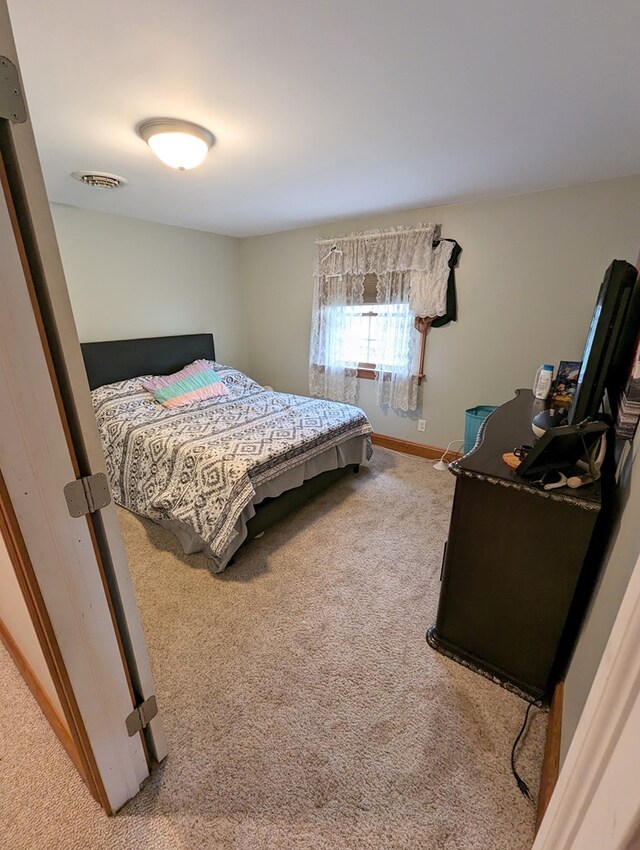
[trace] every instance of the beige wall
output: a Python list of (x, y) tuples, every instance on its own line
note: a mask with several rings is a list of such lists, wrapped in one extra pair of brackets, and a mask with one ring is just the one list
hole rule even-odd
[(80, 341), (90, 341), (184, 333), (213, 332), (219, 359), (247, 368), (246, 332), (243, 325), (239, 273), (239, 239), (79, 209), (52, 203), (52, 213)]
[[(613, 258), (635, 261), (640, 245), (640, 176), (473, 204), (388, 214), (241, 240), (241, 268), (250, 338), (250, 361), (255, 378), (282, 390), (306, 393), (312, 290), (311, 274), (314, 238), (331, 237), (368, 228), (432, 221), (443, 225), (443, 235), (456, 238), (463, 248), (456, 274), (459, 309), (459, 322), (430, 332), (427, 344), (427, 378), (421, 410), (413, 418), (382, 411), (376, 404), (374, 382), (361, 381), (360, 402), (378, 432), (441, 447), (463, 434), (465, 408), (478, 404), (502, 403), (519, 386), (531, 386), (535, 370), (541, 362), (557, 363), (561, 359), (580, 359), (596, 296), (605, 269)], [(567, 674), (562, 736), (563, 757), (569, 746), (640, 548), (640, 473), (628, 464), (623, 482), (620, 515), (601, 579)], [(417, 431), (416, 418), (427, 419), (425, 434)]]
[[(308, 394), (308, 358), (312, 292), (313, 241), (317, 236), (330, 237), (368, 228), (431, 221), (442, 224), (444, 235), (456, 238), (463, 248), (457, 271), (459, 321), (429, 334), (427, 345), (427, 377), (422, 405), (415, 417), (397, 416), (376, 406), (374, 382), (360, 381), (360, 402), (378, 432), (442, 447), (463, 434), (465, 407), (506, 401), (517, 386), (530, 386), (539, 363), (580, 358), (602, 273), (613, 258), (635, 260), (640, 244), (640, 176), (478, 203), (392, 213), (240, 240), (67, 207), (53, 204), (53, 215), (81, 341), (211, 330), (215, 333), (217, 356), (280, 390)], [(562, 748), (566, 752), (640, 547), (640, 486), (628, 469), (623, 490), (627, 504), (566, 681)], [(418, 433), (416, 418), (427, 419), (427, 431)]]
[[(566, 677), (564, 693), (563, 717), (561, 739), (561, 753), (564, 760), (581, 714), (628, 583), (640, 555), (640, 460), (634, 462), (631, 454), (620, 480), (619, 513), (612, 537), (609, 551), (589, 610)], [(640, 448), (640, 437), (635, 437), (635, 456)]]
[(11, 636), (14, 642), (33, 671), (37, 679), (57, 712), (61, 722), (65, 725), (63, 710), (58, 697), (35, 631), (32, 621), (19, 585), (3, 539), (0, 535), (0, 620)]
[[(361, 381), (361, 403), (378, 432), (442, 447), (463, 434), (464, 409), (479, 404), (498, 404), (510, 398), (515, 387), (531, 386), (536, 368), (542, 362), (556, 363), (561, 359), (579, 359), (602, 275), (612, 258), (635, 260), (640, 242), (640, 176), (478, 203), (380, 215), (241, 240), (241, 271), (249, 332), (249, 360), (254, 378), (282, 390), (308, 394), (308, 357), (311, 308), (313, 240), (318, 236), (331, 237), (366, 228), (431, 221), (443, 224), (443, 234), (457, 239), (463, 248), (457, 271), (459, 321), (429, 333), (423, 405), (414, 419), (378, 409), (373, 382)], [(417, 432), (417, 417), (428, 420), (425, 433)]]
[[(308, 394), (308, 359), (312, 290), (311, 274), (314, 239), (377, 226), (433, 221), (443, 224), (443, 234), (457, 238), (463, 249), (457, 272), (459, 321), (428, 334), (426, 376), (421, 407), (415, 416), (400, 416), (377, 407), (374, 382), (360, 381), (360, 402), (379, 433), (440, 446), (463, 435), (465, 408), (478, 404), (498, 404), (511, 397), (514, 388), (531, 385), (538, 363), (579, 358), (602, 273), (612, 258), (635, 258), (640, 237), (640, 176), (473, 204), (392, 213), (259, 237), (237, 239), (53, 204), (52, 210), (79, 334), (81, 341), (210, 330), (215, 334), (217, 356), (280, 390)], [(417, 418), (427, 419), (426, 432), (417, 432)]]

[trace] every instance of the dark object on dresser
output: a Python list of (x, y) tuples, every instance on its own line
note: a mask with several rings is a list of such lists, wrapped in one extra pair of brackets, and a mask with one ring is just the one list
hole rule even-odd
[(436, 625), (429, 630), (427, 638), (433, 648), (528, 698), (548, 698), (565, 664), (594, 580), (595, 560), (589, 557), (590, 546), (602, 506), (602, 480), (578, 490), (564, 488), (546, 492), (526, 482), (502, 461), (502, 454), (532, 440), (531, 420), (546, 404), (535, 400), (530, 390), (518, 390), (516, 398), (498, 408), (484, 423), (473, 451), (448, 467), (457, 478), (449, 535), (442, 568), (440, 597)]

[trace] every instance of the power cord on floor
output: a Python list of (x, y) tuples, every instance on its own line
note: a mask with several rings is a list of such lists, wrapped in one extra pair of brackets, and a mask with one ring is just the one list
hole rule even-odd
[(540, 699), (529, 702), (528, 704), (522, 726), (514, 742), (511, 753), (511, 769), (519, 789), (525, 798), (533, 801), (533, 797), (527, 784), (518, 773), (515, 763), (515, 756), (517, 747), (527, 727), (530, 711), (533, 706), (542, 707), (542, 703)]

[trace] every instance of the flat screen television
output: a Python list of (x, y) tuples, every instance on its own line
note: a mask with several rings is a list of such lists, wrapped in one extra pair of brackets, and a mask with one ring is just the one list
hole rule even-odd
[(640, 287), (637, 268), (625, 261), (614, 260), (607, 270), (601, 285), (585, 345), (580, 372), (574, 397), (567, 418), (568, 424), (574, 426), (598, 414), (606, 388), (614, 416), (633, 352), (633, 348), (640, 326)]

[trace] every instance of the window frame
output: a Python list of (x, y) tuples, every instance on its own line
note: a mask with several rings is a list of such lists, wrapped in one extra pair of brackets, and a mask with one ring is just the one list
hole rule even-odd
[[(374, 363), (361, 361), (356, 364), (356, 377), (367, 380), (376, 380), (378, 376), (379, 372), (378, 364)], [(426, 337), (428, 328), (428, 324), (424, 330), (416, 329), (420, 335), (419, 350), (419, 360), (418, 373), (412, 376), (417, 378), (420, 385), (424, 377), (424, 367), (426, 343)], [(370, 308), (359, 315), (370, 317), (380, 315)], [(363, 304), (362, 307), (373, 307), (373, 304)]]

